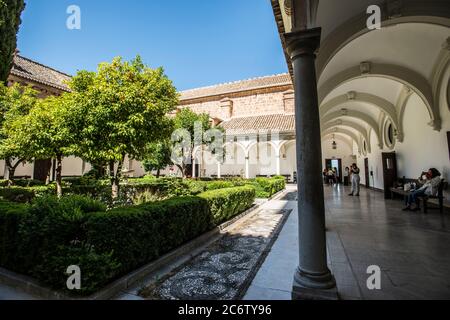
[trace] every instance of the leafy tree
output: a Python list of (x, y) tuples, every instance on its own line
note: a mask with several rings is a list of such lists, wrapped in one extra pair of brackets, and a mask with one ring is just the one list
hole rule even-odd
[(171, 155), (171, 147), (169, 142), (165, 141), (150, 144), (147, 149), (148, 156), (144, 158), (143, 163), (144, 168), (146, 172), (150, 172), (156, 170), (157, 172), (157, 178), (161, 177), (160, 176), (160, 171), (164, 169), (168, 166), (172, 164)]
[(74, 121), (77, 136), (74, 154), (94, 163), (108, 163), (112, 189), (113, 198), (118, 197), (121, 174), (126, 155), (133, 159), (141, 159), (147, 155), (147, 146), (151, 143), (167, 139), (172, 131), (172, 120), (165, 116), (175, 108), (178, 103), (178, 94), (172, 83), (164, 73), (162, 68), (152, 69), (146, 66), (139, 56), (129, 62), (124, 62), (120, 57), (116, 58), (110, 63), (103, 63), (99, 65), (97, 72), (81, 71), (74, 77), (69, 85), (72, 90), (71, 98), (73, 106), (72, 113), (74, 119), (82, 119), (82, 121)]
[(21, 14), (25, 7), (24, 0), (0, 0), (0, 82), (6, 84), (12, 65), (14, 55), (17, 45), (17, 34), (21, 21)]
[(181, 144), (173, 151), (177, 159), (176, 164), (185, 178), (189, 174), (188, 170), (194, 156), (195, 147), (207, 143), (204, 138), (204, 133), (212, 128), (209, 115), (205, 113), (201, 114), (197, 114), (190, 109), (186, 108), (180, 110), (174, 118), (175, 127), (178, 131), (173, 135), (172, 139), (175, 144), (181, 142)]
[(56, 159), (56, 173), (57, 195), (62, 197), (62, 160), (64, 156), (68, 156), (72, 154), (75, 134), (71, 125), (71, 112), (67, 94), (60, 97), (50, 97), (37, 102), (26, 116), (19, 117), (12, 121), (10, 125), (12, 129), (10, 136), (6, 139), (6, 143), (13, 145), (22, 152), (35, 159), (45, 159), (52, 158)]
[(28, 160), (32, 159), (27, 148), (23, 148), (14, 141), (13, 137), (16, 133), (16, 129), (15, 122), (22, 118), (28, 114), (32, 108), (36, 105), (38, 92), (29, 87), (25, 87), (17, 84), (7, 88), (4, 84), (0, 83), (0, 159), (5, 159), (6, 164), (8, 171), (8, 179), (11, 181), (15, 174), (15, 171), (20, 164)]

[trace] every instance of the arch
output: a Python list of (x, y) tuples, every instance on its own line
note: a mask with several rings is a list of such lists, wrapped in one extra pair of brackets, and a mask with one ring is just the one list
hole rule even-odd
[(391, 119), (396, 127), (398, 129), (398, 118), (396, 109), (394, 105), (385, 99), (378, 96), (367, 93), (355, 92), (351, 91), (345, 95), (338, 96), (332, 99), (324, 104), (320, 106), (320, 111), (321, 117), (328, 113), (332, 109), (343, 104), (351, 102), (359, 102), (368, 104), (375, 107), (381, 111), (387, 114)]
[(351, 141), (344, 135), (338, 132), (339, 133), (333, 133), (322, 135), (322, 139), (324, 139), (333, 138), (334, 135), (334, 139), (334, 140), (338, 140), (346, 144), (349, 148), (349, 149), (353, 151), (353, 146)]
[(321, 104), (330, 93), (344, 83), (361, 78), (376, 77), (387, 78), (401, 83), (409, 87), (417, 94), (421, 97), (427, 108), (431, 121), (430, 123), (436, 131), (440, 131), (441, 127), (441, 120), (439, 111), (439, 107), (436, 111), (432, 89), (426, 78), (412, 70), (395, 65), (372, 63), (366, 62), (358, 66), (353, 67), (343, 71), (334, 76), (321, 85), (319, 89), (319, 103)]
[[(360, 135), (367, 143), (368, 147), (368, 151), (371, 152), (371, 148), (370, 137), (368, 134), (367, 129), (362, 126), (353, 122), (341, 119), (338, 119), (338, 120), (322, 124), (321, 126), (323, 131), (337, 127), (341, 130), (342, 126), (351, 128), (352, 129), (357, 131)], [(357, 139), (357, 141), (359, 141), (358, 145), (362, 147), (361, 139)]]
[(249, 156), (250, 152), (251, 151), (253, 147), (257, 146), (259, 144), (267, 144), (271, 146), (275, 152), (276, 155), (278, 155), (281, 147), (276, 145), (271, 141), (260, 141), (258, 142), (254, 142), (249, 145), (246, 150), (246, 155)]
[[(443, 44), (441, 51), (433, 69), (432, 86), (435, 101), (439, 108), (445, 102), (450, 111), (449, 98), (449, 91), (450, 85), (448, 80), (444, 89), (445, 74), (450, 65), (450, 36)], [(444, 101), (441, 101), (441, 94), (442, 90), (446, 90), (446, 93), (444, 97)]]
[(405, 86), (404, 86), (399, 96), (398, 103), (397, 101), (398, 110), (400, 110), (399, 115), (399, 124), (398, 128), (397, 139), (400, 143), (404, 141), (404, 118), (406, 107), (408, 103), (410, 97), (412, 96), (413, 92), (409, 87)]
[(357, 135), (353, 132), (349, 130), (342, 128), (336, 127), (334, 128), (330, 128), (322, 132), (322, 135), (339, 134), (347, 136), (351, 139), (357, 144), (358, 150), (359, 151), (363, 150), (362, 149), (362, 147), (360, 143), (360, 140)]
[(349, 110), (339, 110), (341, 111), (336, 111), (328, 114), (324, 116), (321, 120), (326, 123), (344, 116), (360, 120), (364, 122), (370, 126), (375, 133), (377, 137), (380, 149), (383, 149), (383, 141), (380, 133), (380, 129), (376, 121), (369, 116), (365, 113), (359, 111)]
[[(383, 8), (382, 13), (382, 27), (386, 27), (406, 23), (422, 23), (450, 27), (450, 15), (447, 4), (439, 0), (407, 1), (408, 3), (405, 9), (406, 4), (401, 4), (401, 15), (397, 17), (393, 17), (388, 8)], [(342, 24), (332, 32), (322, 41), (320, 50), (317, 59), (317, 73), (319, 79), (326, 67), (340, 50), (359, 37), (371, 31), (366, 28), (367, 14), (362, 12)]]
[(231, 142), (226, 142), (223, 146), (224, 151), (226, 147), (229, 146), (235, 146), (233, 145), (240, 147), (244, 153), (244, 155), (247, 157), (248, 156), (246, 148), (241, 144), (238, 142), (235, 141)]

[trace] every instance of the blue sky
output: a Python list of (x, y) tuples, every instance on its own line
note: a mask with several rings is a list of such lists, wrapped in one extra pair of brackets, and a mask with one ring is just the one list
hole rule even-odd
[[(121, 56), (128, 60), (139, 53), (148, 65), (152, 67), (163, 66), (177, 88), (181, 90), (231, 81), (285, 72), (287, 69), (269, 0), (26, 0), (27, 7), (22, 17), (23, 21), (18, 38), (18, 47), (22, 55), (70, 74), (74, 74), (80, 69), (95, 70), (98, 62), (109, 61), (116, 56)], [(66, 21), (69, 16), (66, 12), (68, 5), (77, 5), (81, 8), (82, 20), (81, 30), (70, 30), (66, 28)]]

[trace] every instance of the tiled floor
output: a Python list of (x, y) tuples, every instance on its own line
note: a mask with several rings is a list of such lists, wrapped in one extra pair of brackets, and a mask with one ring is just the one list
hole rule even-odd
[[(436, 211), (432, 211), (427, 215), (401, 211), (402, 201), (385, 200), (382, 193), (363, 190), (360, 198), (347, 196), (348, 190), (341, 188), (325, 187), (328, 250), (330, 267), (336, 278), (341, 299), (450, 299), (450, 215), (441, 215)], [(293, 275), (298, 263), (297, 228), (297, 218), (296, 203), (292, 201), (271, 201), (265, 205), (271, 208), (291, 208), (296, 210), (291, 215), (265, 262), (259, 271), (244, 299), (256, 300), (263, 299), (289, 299)], [(366, 283), (369, 276), (367, 268), (373, 265), (379, 266), (381, 270), (381, 290), (369, 290)]]

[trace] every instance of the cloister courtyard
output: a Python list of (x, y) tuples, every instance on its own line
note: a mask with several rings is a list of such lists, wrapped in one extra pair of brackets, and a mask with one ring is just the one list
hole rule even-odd
[[(70, 5), (66, 31), (59, 33), (46, 24), (51, 7), (41, 10), (24, 0), (0, 0), (1, 17), (8, 17), (8, 25), (0, 21), (2, 45), (8, 48), (0, 69), (0, 300), (246, 300), (450, 300), (450, 189), (450, 4), (440, 0), (269, 0), (264, 4), (229, 4), (213, 9), (236, 18), (237, 7), (260, 11), (254, 21), (240, 17), (243, 31), (260, 21), (265, 37), (250, 37), (263, 43), (250, 54), (230, 49), (247, 48), (248, 35), (235, 47), (221, 44), (215, 55), (211, 46), (234, 37), (220, 29), (234, 29), (231, 17), (218, 24), (205, 7), (166, 4), (184, 17), (198, 15), (204, 37), (194, 36), (172, 21), (151, 21), (152, 40), (147, 42), (132, 18), (129, 27), (109, 33), (92, 19), (97, 4), (83, 2), (90, 10), (85, 29), (81, 27), (81, 5)], [(69, 38), (78, 45), (80, 57), (62, 58), (44, 46), (33, 52), (26, 44), (36, 35), (29, 31), (42, 24), (62, 42)], [(240, 78), (229, 73), (240, 74), (262, 54), (278, 62), (277, 74)], [(252, 59), (229, 67), (234, 55)], [(130, 14), (124, 7), (113, 12), (119, 16)], [(83, 51), (95, 42), (97, 50)], [(218, 35), (206, 36), (212, 27)], [(28, 49), (23, 54), (16, 42)], [(35, 52), (48, 51), (48, 58)], [(152, 58), (165, 67), (154, 66)]]
[[(344, 300), (377, 299), (397, 300), (402, 299), (450, 299), (450, 285), (447, 273), (450, 268), (450, 261), (446, 253), (449, 249), (449, 237), (450, 219), (448, 215), (442, 216), (436, 213), (427, 215), (406, 213), (401, 212), (402, 201), (392, 200), (384, 201), (382, 193), (364, 189), (359, 199), (347, 197), (348, 188), (341, 186), (337, 188), (325, 187), (325, 192), (327, 227), (327, 245), (329, 265), (336, 278), (340, 298)], [(248, 237), (261, 236), (268, 239), (275, 237), (270, 245), (267, 255), (259, 267), (255, 267), (252, 280), (239, 295), (243, 300), (291, 300), (292, 276), (298, 262), (297, 244), (298, 240), (297, 228), (296, 187), (290, 184), (284, 193), (280, 194), (273, 200), (264, 202), (256, 214), (239, 222), (232, 228), (224, 232), (225, 237), (233, 236)], [(184, 255), (180, 255), (175, 261), (158, 269), (144, 281), (117, 294), (113, 299), (126, 300), (140, 300), (145, 298), (140, 295), (142, 289), (156, 282), (156, 279), (167, 279), (167, 273), (173, 278), (182, 272), (176, 283), (168, 283), (168, 293), (178, 298), (204, 298), (215, 299), (235, 296), (237, 289), (224, 278), (228, 270), (252, 259), (239, 257), (239, 263), (231, 255), (244, 251), (254, 253), (259, 247), (253, 243), (250, 248), (240, 244), (232, 248), (222, 247), (212, 253), (224, 259), (230, 259), (231, 265), (225, 265), (219, 274), (213, 266), (203, 267), (204, 273), (200, 275), (196, 269), (201, 267), (197, 259), (191, 260), (192, 256), (198, 257), (211, 252), (211, 244), (205, 244)], [(381, 290), (369, 290), (366, 283), (368, 278), (367, 269), (368, 265), (378, 265), (382, 269)], [(38, 297), (22, 292), (16, 288), (4, 285), (0, 287), (0, 299), (40, 299)], [(260, 216), (270, 213), (280, 218), (264, 220), (256, 225), (254, 215)], [(248, 233), (248, 222), (259, 229)], [(283, 221), (282, 214), (283, 209), (287, 215)], [(224, 286), (218, 289), (214, 287), (218, 283)], [(178, 270), (175, 274), (170, 272), (173, 269)]]

